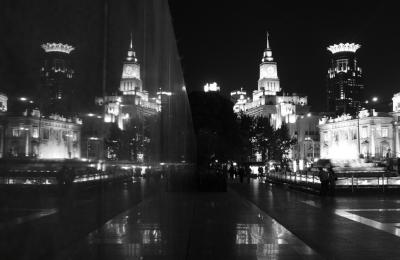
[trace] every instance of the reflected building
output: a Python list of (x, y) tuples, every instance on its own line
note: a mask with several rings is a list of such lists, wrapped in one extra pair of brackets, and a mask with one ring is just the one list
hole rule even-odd
[[(32, 108), (31, 104), (27, 98), (13, 102), (22, 102), (26, 104), (25, 109), (21, 111), (11, 111), (3, 110), (0, 115), (0, 127), (1, 131), (0, 136), (0, 158), (27, 158), (50, 159), (65, 159), (80, 158), (80, 135), (82, 122), (79, 118), (70, 119), (54, 114), (44, 117), (38, 109)], [(7, 108), (7, 99), (2, 99), (3, 103), (3, 107)]]
[[(104, 108), (103, 117), (106, 130), (101, 138), (105, 140), (105, 157), (114, 160), (128, 160), (139, 163), (180, 162), (193, 162), (195, 158), (195, 141), (190, 109), (170, 14), (167, 0), (135, 0), (130, 2), (129, 9), (129, 16), (122, 16), (118, 18), (122, 24), (131, 24), (128, 29), (133, 32), (134, 38), (130, 42), (127, 54), (122, 65), (122, 73), (118, 90), (113, 85), (109, 85), (110, 81), (106, 81), (106, 92), (116, 94), (110, 95), (104, 94), (104, 96), (96, 99), (96, 103)], [(120, 5), (111, 1), (110, 5)], [(109, 49), (108, 53), (116, 50)]]
[[(272, 126), (276, 129), (281, 127), (282, 123), (286, 123), (291, 130), (290, 124), (295, 124), (298, 116), (307, 114), (309, 110), (309, 106), (307, 104), (307, 97), (299, 95), (295, 93), (291, 95), (286, 95), (282, 91), (277, 69), (277, 64), (274, 60), (268, 37), (267, 38), (267, 46), (264, 52), (261, 64), (260, 65), (260, 70), (257, 90), (253, 90), (252, 98), (247, 98), (243, 90), (231, 92), (232, 97), (237, 96), (235, 105), (234, 106), (234, 112), (239, 113), (243, 112), (245, 114), (254, 117), (269, 117)], [(282, 96), (278, 94), (282, 92)]]
[(104, 122), (109, 123), (116, 123), (121, 130), (127, 129), (127, 125), (135, 118), (141, 120), (146, 117), (156, 116), (161, 110), (161, 95), (150, 97), (148, 91), (143, 89), (143, 83), (141, 79), (141, 68), (137, 58), (136, 53), (133, 47), (132, 37), (131, 39), (127, 55), (123, 63), (123, 66), (119, 89), (120, 95), (105, 96), (103, 100), (96, 99), (99, 105), (104, 105), (105, 109)]
[(332, 45), (327, 48), (331, 53), (331, 61), (327, 76), (327, 112), (337, 113), (335, 114), (349, 113), (353, 114), (360, 109), (361, 103), (363, 101), (364, 89), (362, 70), (359, 66), (356, 52), (361, 47), (359, 44), (351, 43), (341, 43)]
[(77, 112), (76, 107), (74, 93), (74, 86), (73, 81), (74, 71), (71, 64), (71, 53), (75, 48), (71, 45), (60, 43), (47, 43), (40, 45), (44, 51), (44, 55), (43, 64), (41, 68), (41, 86), (38, 97), (40, 107), (43, 113), (47, 114), (56, 113), (61, 114), (64, 116), (70, 116)]

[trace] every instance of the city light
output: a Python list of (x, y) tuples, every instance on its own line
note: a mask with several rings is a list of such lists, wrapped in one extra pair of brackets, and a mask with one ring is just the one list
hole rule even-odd
[(214, 83), (207, 83), (204, 87), (204, 92), (219, 92), (220, 90), (220, 88), (216, 82), (212, 82)]
[(60, 52), (68, 54), (74, 50), (75, 48), (72, 46), (67, 44), (57, 43), (45, 43), (47, 44), (42, 44), (41, 46), (44, 50), (46, 52)]
[(360, 44), (350, 43), (338, 43), (340, 44), (335, 44), (328, 47), (327, 49), (333, 54), (339, 53), (342, 52), (356, 52), (361, 46)]

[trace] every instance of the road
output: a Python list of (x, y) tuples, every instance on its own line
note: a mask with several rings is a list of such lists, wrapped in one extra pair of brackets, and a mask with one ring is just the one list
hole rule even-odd
[(0, 212), (0, 252), (4, 259), (397, 259), (400, 254), (400, 198), (395, 195), (343, 195), (333, 198), (325, 198), (254, 180), (247, 183), (230, 182), (228, 192), (166, 192), (164, 183), (140, 179), (135, 182), (102, 186), (86, 191), (74, 191), (66, 195), (47, 194), (26, 192), (10, 194), (2, 193)]

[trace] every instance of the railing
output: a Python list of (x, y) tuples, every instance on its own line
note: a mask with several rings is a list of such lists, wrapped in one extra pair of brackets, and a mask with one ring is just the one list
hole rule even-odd
[[(398, 174), (390, 172), (349, 172), (347, 173), (337, 173), (336, 188), (340, 189), (343, 188), (349, 188), (353, 191), (357, 189), (366, 187), (371, 188), (376, 188), (384, 190), (388, 188), (400, 188), (400, 177)], [(266, 175), (267, 179), (277, 182), (292, 184), (311, 188), (315, 188), (319, 189), (321, 183), (318, 176), (318, 172), (312, 171), (302, 171), (300, 172), (270, 172)]]

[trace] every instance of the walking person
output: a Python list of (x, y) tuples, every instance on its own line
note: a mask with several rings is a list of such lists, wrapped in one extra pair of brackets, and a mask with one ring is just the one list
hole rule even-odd
[(328, 170), (329, 174), (329, 192), (331, 196), (334, 196), (335, 194), (335, 189), (337, 177), (334, 171), (333, 172), (333, 168), (331, 165)]
[(318, 175), (321, 183), (320, 191), (320, 195), (322, 196), (326, 196), (328, 191), (329, 179), (329, 177), (328, 172), (324, 171), (322, 167), (321, 168), (320, 166)]
[(240, 183), (243, 183), (244, 173), (245, 175), (245, 170), (243, 166), (241, 165), (239, 168), (238, 172), (240, 180)]
[(258, 175), (259, 179), (262, 179), (264, 171), (264, 170), (262, 166), (259, 166), (258, 169)]

